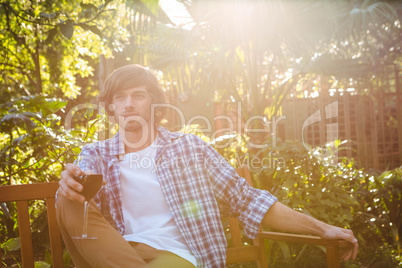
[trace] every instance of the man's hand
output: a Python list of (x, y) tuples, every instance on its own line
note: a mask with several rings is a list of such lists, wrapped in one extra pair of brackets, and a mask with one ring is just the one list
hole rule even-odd
[(79, 176), (83, 174), (84, 173), (79, 167), (74, 164), (68, 164), (67, 163), (66, 168), (61, 174), (61, 179), (59, 182), (59, 188), (58, 193), (67, 198), (74, 201), (83, 202), (85, 201), (85, 197), (79, 194), (83, 189), (83, 186), (78, 182), (74, 179), (74, 176)]
[(357, 255), (358, 251), (358, 242), (356, 238), (354, 236), (353, 231), (349, 229), (345, 229), (330, 225), (328, 225), (328, 229), (327, 227), (325, 231), (321, 236), (321, 238), (326, 239), (343, 239), (351, 243), (348, 247), (344, 248), (342, 248), (340, 253), (341, 255), (341, 259), (345, 261), (349, 259), (355, 259)]

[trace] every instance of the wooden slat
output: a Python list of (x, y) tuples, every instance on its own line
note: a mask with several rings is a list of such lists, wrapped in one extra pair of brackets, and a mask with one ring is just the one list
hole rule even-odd
[(231, 234), (232, 242), (234, 247), (241, 247), (242, 245), (240, 229), (239, 222), (237, 219), (233, 218), (229, 218), (229, 224), (230, 228), (229, 229)]
[(303, 243), (321, 245), (325, 246), (340, 247), (347, 247), (350, 243), (344, 240), (333, 240), (323, 239), (317, 236), (313, 236), (303, 235), (293, 234), (274, 232), (265, 232), (265, 231), (259, 233), (259, 237), (265, 239), (277, 240), (282, 241), (292, 242)]
[(252, 261), (259, 260), (260, 258), (259, 251), (259, 247), (257, 246), (242, 246), (244, 247), (229, 248), (227, 251), (227, 256), (226, 260), (227, 264), (241, 262)]
[(47, 198), (46, 201), (47, 211), (49, 230), (50, 241), (52, 257), (53, 267), (62, 267), (64, 266), (63, 261), (63, 253), (61, 236), (58, 224), (56, 218), (55, 202), (55, 198)]
[(261, 238), (257, 236), (257, 238), (252, 241), (254, 241), (254, 245), (257, 245), (259, 248), (260, 255), (260, 259), (258, 262), (257, 260), (258, 268), (264, 268), (268, 267), (268, 262), (267, 251), (265, 247), (264, 239)]
[(21, 246), (22, 266), (25, 268), (33, 268), (34, 266), (33, 252), (32, 243), (31, 231), (30, 226), (28, 206), (28, 201), (17, 201), (16, 204), (17, 205), (18, 221), (20, 241)]
[(339, 249), (335, 247), (329, 246), (326, 247), (327, 261), (327, 268), (340, 268), (340, 260)]
[(24, 200), (28, 200), (43, 199), (49, 197), (54, 197), (56, 192), (58, 188), (58, 182), (50, 182), (48, 183), (39, 183), (20, 185), (14, 185), (0, 186), (0, 202), (7, 202)]
[(19, 232), (21, 246), (22, 264), (23, 267), (34, 267), (34, 263), (31, 232), (29, 216), (28, 200), (44, 199), (49, 198), (47, 205), (48, 214), (49, 216), (49, 209), (52, 216), (49, 219), (49, 233), (51, 237), (51, 243), (53, 258), (53, 267), (63, 267), (61, 238), (55, 215), (54, 199), (58, 186), (58, 182), (52, 182), (48, 183), (40, 183), (21, 185), (14, 185), (0, 186), (0, 202), (9, 202), (16, 201), (17, 209)]

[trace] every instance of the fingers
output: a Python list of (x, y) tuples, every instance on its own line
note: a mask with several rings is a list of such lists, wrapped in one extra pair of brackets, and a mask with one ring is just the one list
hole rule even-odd
[(66, 164), (66, 171), (72, 176), (78, 176), (82, 175), (82, 170), (76, 165), (71, 163), (67, 163), (69, 164)]
[(345, 234), (346, 234), (344, 239), (347, 241), (349, 241), (351, 243), (357, 243), (357, 239), (355, 238), (352, 230), (348, 229), (342, 229)]
[(358, 242), (356, 238), (355, 238), (352, 230), (346, 229), (342, 229), (342, 231), (344, 235), (343, 239), (351, 243), (348, 247), (342, 250), (341, 256), (342, 260), (346, 261), (350, 259), (355, 260), (357, 256), (358, 250)]
[(61, 174), (61, 179), (59, 182), (59, 193), (67, 198), (71, 200), (74, 200), (80, 202), (84, 202), (85, 198), (81, 195), (79, 193), (83, 188), (84, 187), (73, 178), (73, 174), (77, 176), (81, 175), (82, 171), (75, 165), (71, 164), (67, 164), (66, 166), (66, 170), (64, 170)]
[(348, 248), (342, 250), (341, 257), (342, 260), (345, 261), (349, 260), (352, 255), (352, 252), (350, 247), (346, 247)]
[(346, 261), (350, 259), (355, 260), (357, 256), (358, 250), (358, 243), (354, 243), (349, 246), (348, 247), (341, 250), (341, 259), (344, 261)]
[(355, 260), (357, 256), (358, 250), (358, 244), (357, 242), (353, 244), (353, 248), (352, 259)]

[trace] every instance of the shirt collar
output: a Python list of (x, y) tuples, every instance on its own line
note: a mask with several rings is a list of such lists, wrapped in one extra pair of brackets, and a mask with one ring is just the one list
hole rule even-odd
[(110, 155), (115, 156), (124, 155), (125, 153), (125, 151), (124, 144), (122, 140), (120, 130), (111, 140)]

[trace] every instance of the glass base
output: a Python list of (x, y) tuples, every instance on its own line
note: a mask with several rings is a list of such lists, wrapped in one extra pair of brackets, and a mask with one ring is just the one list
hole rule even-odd
[(89, 240), (98, 239), (98, 237), (84, 236), (81, 236), (77, 237), (70, 237), (73, 239), (82, 239), (83, 240), (88, 239)]

